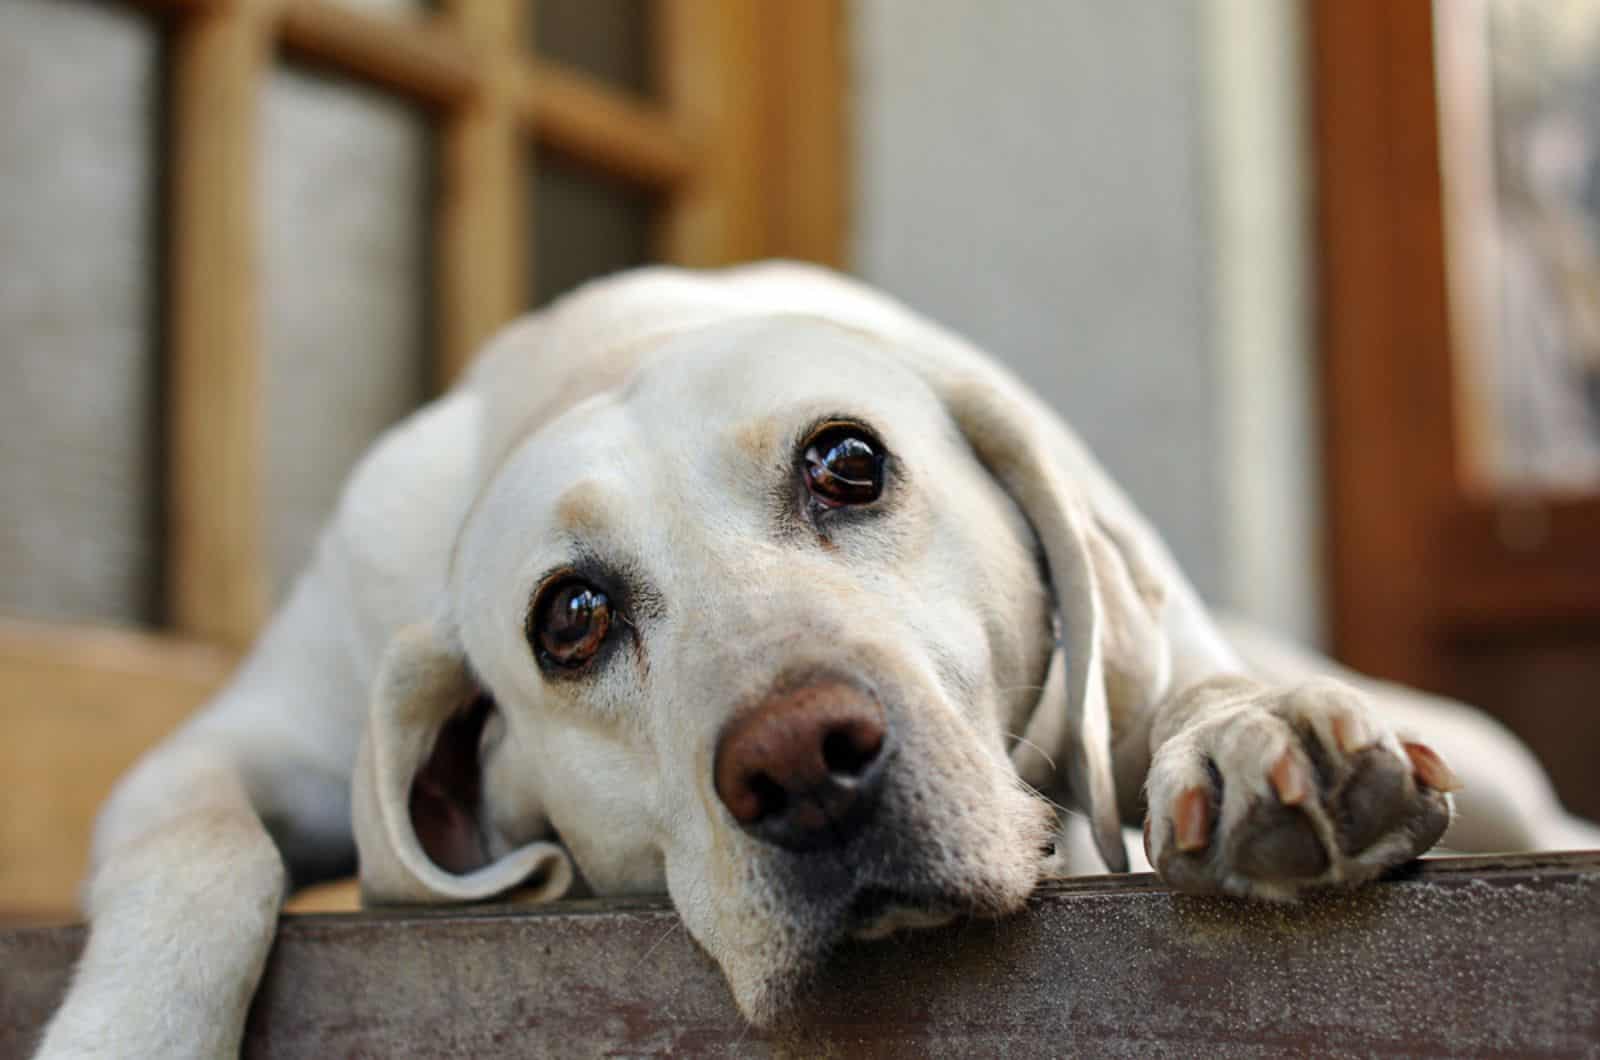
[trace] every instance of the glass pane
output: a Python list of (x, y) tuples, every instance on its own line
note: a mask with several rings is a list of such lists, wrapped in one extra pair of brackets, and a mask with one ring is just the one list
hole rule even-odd
[(391, 13), (404, 15), (437, 8), (437, 0), (328, 0), (339, 5), (362, 9), (369, 12), (387, 14)]
[(532, 217), (534, 257), (532, 303), (537, 306), (588, 279), (650, 261), (654, 197), (646, 191), (589, 171), (551, 151), (540, 149), (535, 152)]
[(0, 349), (4, 350), (0, 417), (0, 613), (66, 621), (148, 622), (155, 617), (160, 579), (156, 333), (159, 264), (156, 241), (158, 73), (159, 37), (152, 21), (113, 5), (59, 0), (5, 0), (0, 6), (0, 270)]
[(423, 401), (427, 379), (429, 204), (432, 132), (424, 115), (393, 99), (350, 84), (289, 68), (272, 74), (264, 103), (262, 172), (265, 305), (266, 544), (271, 582), (280, 597), (303, 566), (353, 464), (378, 433)]
[(650, 58), (650, 5), (644, 0), (530, 0), (533, 6), (532, 30), (534, 47), (540, 55), (576, 68), (616, 87), (649, 96), (653, 88)]
[(1497, 490), (1600, 490), (1600, 0), (1440, 0), (1435, 4), (1454, 340), (1458, 356), (1466, 447), (1476, 479)]

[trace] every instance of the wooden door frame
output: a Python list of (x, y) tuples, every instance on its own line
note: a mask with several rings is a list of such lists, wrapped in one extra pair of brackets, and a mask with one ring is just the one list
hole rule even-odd
[(1426, 688), (1447, 690), (1442, 645), (1453, 636), (1516, 625), (1600, 620), (1600, 498), (1491, 495), (1472, 484), (1461, 449), (1460, 410), (1447, 290), (1444, 191), (1441, 183), (1433, 11), (1429, 0), (1311, 0), (1311, 86), (1317, 191), (1319, 338), (1322, 355), (1323, 431), (1329, 528), (1327, 563), (1332, 643), (1336, 654), (1361, 670)]

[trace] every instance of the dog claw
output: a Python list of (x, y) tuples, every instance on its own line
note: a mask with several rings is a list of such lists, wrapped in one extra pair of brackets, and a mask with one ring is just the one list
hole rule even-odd
[(1303, 803), (1309, 794), (1310, 782), (1305, 768), (1291, 749), (1286, 749), (1269, 772), (1269, 780), (1281, 803), (1286, 806), (1295, 806)]
[(1172, 811), (1174, 822), (1174, 841), (1178, 849), (1185, 853), (1192, 853), (1203, 849), (1209, 844), (1212, 822), (1212, 808), (1209, 793), (1203, 786), (1194, 786), (1180, 793), (1174, 801)]
[(1439, 755), (1424, 744), (1407, 742), (1402, 746), (1411, 762), (1416, 778), (1425, 785), (1441, 792), (1453, 792), (1460, 789), (1461, 785), (1459, 779)]
[(1374, 738), (1366, 724), (1359, 718), (1351, 714), (1340, 714), (1333, 719), (1333, 734), (1340, 750), (1347, 754), (1352, 754), (1374, 743)]

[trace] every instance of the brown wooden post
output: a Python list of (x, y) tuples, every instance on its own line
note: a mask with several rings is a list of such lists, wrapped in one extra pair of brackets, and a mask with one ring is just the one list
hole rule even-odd
[(271, 12), (265, 5), (239, 2), (205, 7), (178, 20), (174, 31), (173, 66), (174, 155), (171, 190), (171, 346), (169, 376), (170, 438), (167, 593), (171, 624), (184, 633), (235, 645), (247, 644), (261, 622), (269, 603), (263, 557), (261, 360), (256, 187), (260, 93), (271, 43)]
[(764, 17), (762, 82), (767, 94), (763, 133), (765, 148), (766, 256), (794, 258), (842, 268), (847, 263), (850, 196), (847, 117), (848, 73), (847, 20), (843, 0), (808, 0), (798, 3), (756, 4)]
[(761, 182), (766, 171), (760, 124), (764, 105), (761, 68), (763, 4), (734, 0), (660, 0), (655, 20), (662, 98), (675, 122), (700, 148), (700, 167), (668, 196), (658, 231), (658, 253), (666, 260), (690, 266), (714, 266), (763, 256), (767, 245)]
[(439, 278), (441, 330), (437, 372), (440, 385), (448, 384), (496, 329), (523, 311), (527, 303), (530, 231), (527, 221), (527, 162), (517, 123), (518, 55), (523, 46), (525, 5), (521, 0), (448, 0), (445, 14), (473, 49), (482, 73), (475, 90), (447, 120), (444, 127), (439, 230), (440, 261)]
[(1379, 0), (1322, 0), (1310, 6), (1319, 206), (1321, 328), (1333, 643), (1339, 658), (1369, 673), (1429, 688), (1441, 687), (1434, 636), (1434, 574), (1445, 516), (1456, 493), (1453, 404), (1433, 76), (1430, 5)]

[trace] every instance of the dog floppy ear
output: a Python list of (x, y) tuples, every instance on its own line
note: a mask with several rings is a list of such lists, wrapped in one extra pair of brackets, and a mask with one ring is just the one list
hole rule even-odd
[(1161, 582), (1134, 546), (1133, 535), (1123, 533), (1108, 513), (1097, 511), (1086, 483), (1073, 480), (1060, 429), (1042, 408), (996, 381), (981, 378), (944, 387), (945, 403), (981, 462), (1012, 497), (1032, 526), (1042, 546), (1057, 604), (1062, 642), (1026, 735), (1032, 742), (1065, 750), (1067, 778), (1077, 802), (1088, 813), (1096, 845), (1108, 869), (1127, 870), (1112, 753), (1109, 696), (1115, 707), (1140, 706), (1161, 692), (1169, 673), (1167, 641), (1159, 629)]
[(356, 766), (352, 807), (363, 897), (374, 904), (482, 900), (531, 881), (531, 901), (558, 899), (572, 883), (573, 871), (568, 857), (555, 842), (536, 841), (494, 858), (491, 839), (483, 825), (480, 757), (483, 728), (494, 707), (473, 679), (459, 650), (428, 625), (403, 629), (391, 642), (380, 669)]

